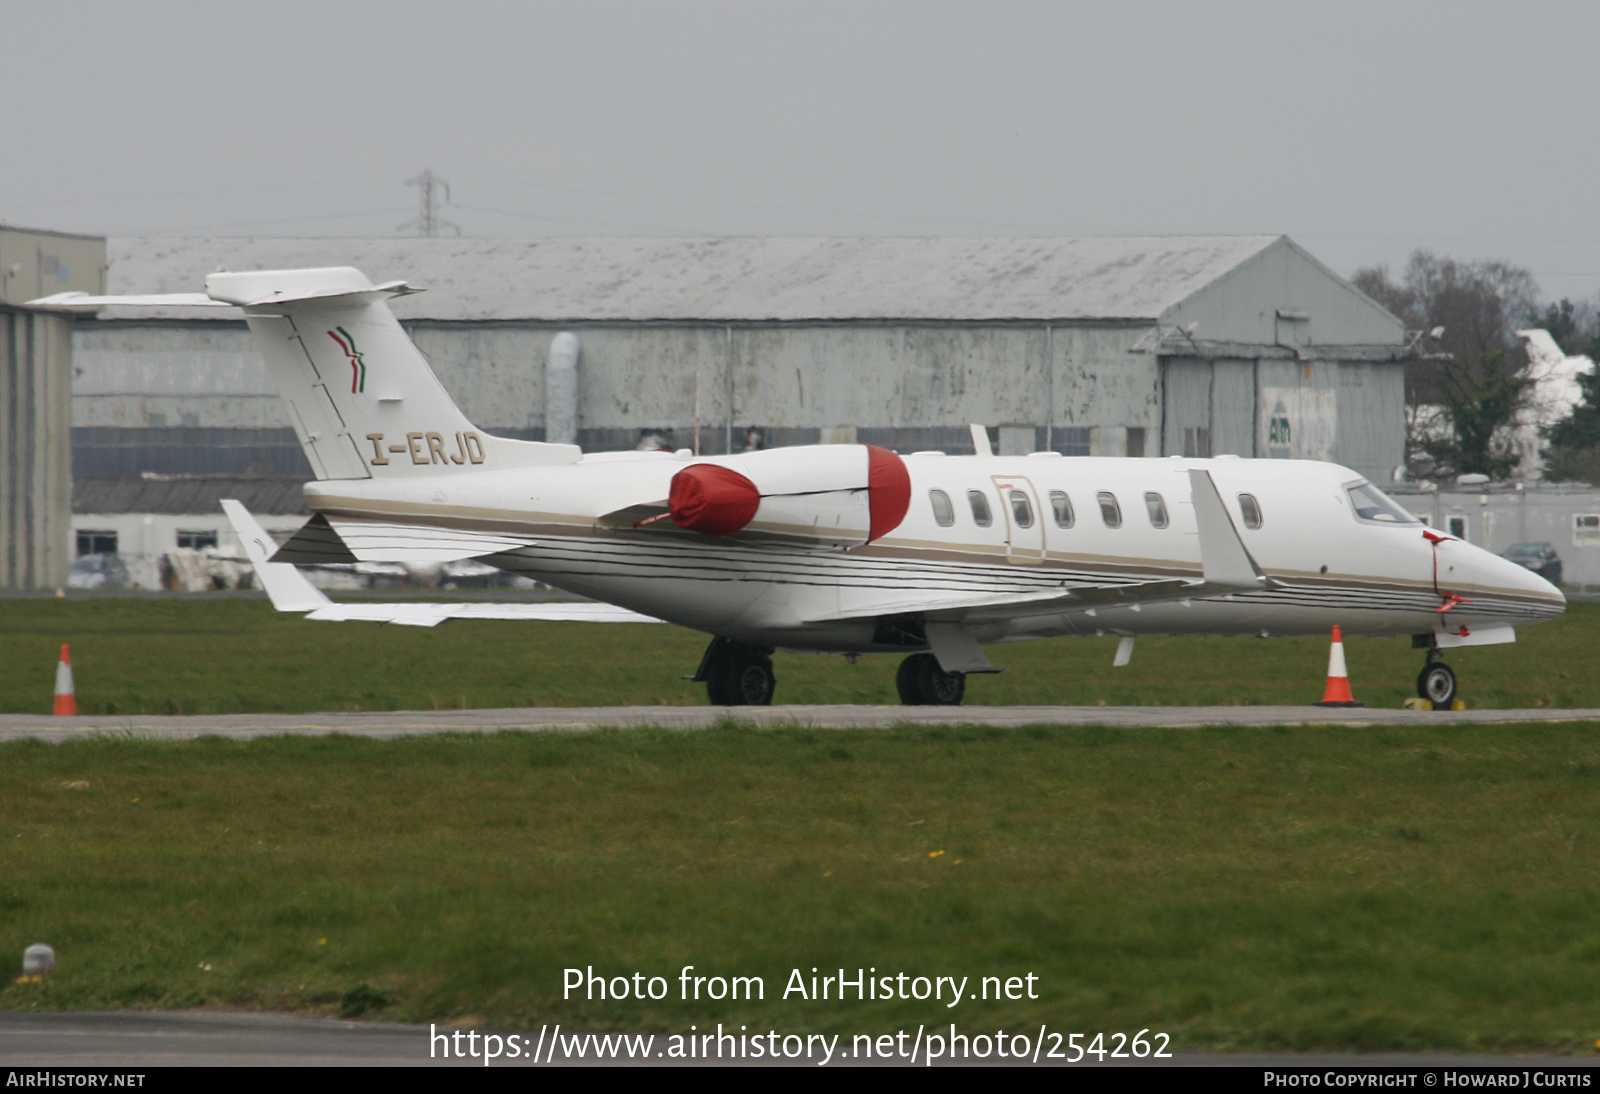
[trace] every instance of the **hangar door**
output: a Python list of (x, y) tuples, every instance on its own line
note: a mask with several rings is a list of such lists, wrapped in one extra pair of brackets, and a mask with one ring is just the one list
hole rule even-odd
[(1201, 457), (1228, 454), (1250, 457), (1255, 455), (1254, 421), (1256, 398), (1255, 361), (1244, 359), (1211, 359), (1192, 357), (1163, 357), (1162, 362), (1163, 392), (1163, 431), (1162, 454)]

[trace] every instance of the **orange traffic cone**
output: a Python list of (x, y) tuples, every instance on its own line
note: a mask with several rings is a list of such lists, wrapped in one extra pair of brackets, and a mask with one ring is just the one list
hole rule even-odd
[(74, 687), (69, 648), (67, 644), (62, 644), (57, 671), (54, 701), (54, 714), (68, 716), (77, 715)]
[(1322, 706), (1353, 707), (1361, 707), (1365, 704), (1354, 701), (1349, 685), (1341, 635), (1338, 625), (1333, 625), (1326, 687), (1323, 699), (1315, 705)]

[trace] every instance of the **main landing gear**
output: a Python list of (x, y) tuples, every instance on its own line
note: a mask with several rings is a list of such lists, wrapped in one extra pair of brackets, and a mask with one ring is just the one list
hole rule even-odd
[(696, 674), (688, 679), (706, 683), (710, 704), (718, 706), (770, 705), (775, 691), (775, 678), (769, 648), (751, 646), (718, 637), (709, 644)]
[(1449, 710), (1456, 698), (1458, 689), (1456, 676), (1453, 670), (1439, 658), (1443, 655), (1430, 636), (1417, 636), (1413, 643), (1419, 646), (1426, 645), (1427, 649), (1425, 664), (1417, 679), (1417, 694), (1423, 699), (1429, 701), (1435, 710)]
[(933, 653), (924, 652), (908, 656), (901, 664), (897, 672), (896, 683), (901, 702), (905, 705), (960, 705), (964, 694), (965, 673), (943, 671)]
[[(705, 683), (710, 703), (717, 706), (765, 706), (771, 704), (775, 688), (775, 678), (769, 648), (752, 646), (717, 637), (708, 645), (699, 668), (689, 680)], [(901, 702), (906, 705), (960, 705), (964, 695), (965, 673), (943, 671), (933, 654), (924, 652), (907, 656), (898, 669), (896, 683)]]

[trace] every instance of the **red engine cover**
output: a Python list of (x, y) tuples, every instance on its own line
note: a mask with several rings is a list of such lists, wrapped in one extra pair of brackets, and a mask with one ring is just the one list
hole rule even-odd
[(713, 464), (695, 464), (680, 470), (671, 480), (668, 503), (670, 517), (678, 527), (714, 536), (725, 536), (739, 531), (752, 519), (761, 501), (759, 492), (754, 484), (742, 474), (722, 466)]
[(869, 463), (868, 479), (870, 523), (869, 542), (889, 533), (900, 525), (908, 512), (911, 494), (911, 486), (909, 474), (901, 458), (891, 451), (867, 444)]

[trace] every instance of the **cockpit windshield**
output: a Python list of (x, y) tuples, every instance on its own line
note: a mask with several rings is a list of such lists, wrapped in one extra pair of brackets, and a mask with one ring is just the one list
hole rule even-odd
[(1346, 488), (1354, 511), (1357, 517), (1362, 520), (1394, 524), (1419, 524), (1418, 520), (1395, 503), (1370, 483), (1360, 482)]

